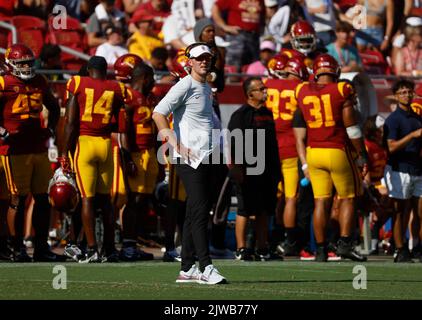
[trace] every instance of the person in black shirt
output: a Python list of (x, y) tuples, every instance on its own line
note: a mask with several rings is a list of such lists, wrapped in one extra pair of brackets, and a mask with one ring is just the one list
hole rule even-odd
[[(243, 149), (232, 143), (231, 148), (230, 174), (233, 180), (238, 200), (238, 210), (236, 218), (236, 226), (235, 230), (237, 246), (236, 256), (237, 260), (251, 260), (255, 259), (265, 261), (270, 257), (267, 246), (268, 230), (268, 217), (274, 214), (277, 200), (277, 186), (281, 177), (279, 156), (274, 123), (272, 113), (266, 107), (267, 89), (259, 77), (252, 77), (244, 80), (243, 87), (244, 93), (247, 98), (246, 104), (232, 114), (228, 127), (233, 138), (234, 130), (241, 129)], [(246, 231), (250, 215), (255, 217), (255, 230), (257, 242), (257, 249), (254, 255), (246, 247)], [(253, 164), (245, 163), (250, 157), (251, 153), (257, 156), (257, 162)], [(252, 167), (263, 168), (262, 172), (251, 174)], [(238, 163), (239, 153), (242, 153), (242, 163)], [(264, 137), (261, 136), (264, 131)]]

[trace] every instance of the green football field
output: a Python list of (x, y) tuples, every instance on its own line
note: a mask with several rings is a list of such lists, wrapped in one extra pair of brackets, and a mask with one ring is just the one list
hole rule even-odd
[(366, 289), (353, 289), (353, 278), (364, 273), (354, 274), (352, 269), (359, 264), (351, 262), (335, 262), (323, 263), (292, 261), (254, 262), (242, 262), (231, 260), (215, 260), (214, 264), (229, 281), (227, 285), (212, 286), (196, 284), (176, 284), (175, 279), (179, 269), (179, 263), (164, 263), (159, 261), (135, 263), (99, 264), (82, 265), (75, 263), (66, 263), (62, 264), (66, 269), (67, 289), (55, 290), (53, 286), (53, 279), (58, 275), (53, 273), (53, 264), (44, 263), (24, 264), (0, 263), (0, 299), (110, 299), (191, 300), (195, 299), (210, 300), (231, 300), (260, 299), (273, 300), (304, 299), (422, 299), (422, 263), (406, 264), (395, 264), (388, 258), (383, 260), (379, 259), (362, 264), (366, 268), (367, 278)]

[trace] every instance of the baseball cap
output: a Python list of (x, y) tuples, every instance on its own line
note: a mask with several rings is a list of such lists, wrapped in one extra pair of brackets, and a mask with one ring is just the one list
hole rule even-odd
[(145, 21), (150, 21), (154, 20), (154, 16), (152, 15), (148, 12), (144, 10), (137, 10), (132, 17), (131, 22), (134, 23)]
[(189, 52), (189, 58), (196, 58), (202, 55), (203, 54), (207, 54), (212, 55), (212, 53), (210, 49), (207, 45), (202, 45), (202, 44), (192, 48)]
[(276, 50), (276, 46), (275, 46), (274, 42), (273, 42), (269, 40), (263, 40), (265, 41), (261, 42), (260, 47), (260, 51), (267, 50), (275, 51)]

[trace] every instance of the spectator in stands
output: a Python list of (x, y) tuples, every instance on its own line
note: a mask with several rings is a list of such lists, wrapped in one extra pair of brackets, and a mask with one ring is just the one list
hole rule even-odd
[(397, 53), (399, 49), (404, 47), (406, 43), (406, 35), (410, 35), (410, 34), (413, 30), (413, 28), (422, 27), (422, 17), (416, 16), (407, 16), (403, 21), (402, 25), (396, 33), (393, 38), (391, 54), (391, 61), (394, 63)]
[(14, 2), (12, 1), (1, 1), (0, 4), (0, 17), (9, 17), (9, 18), (13, 16), (14, 4)]
[[(265, 35), (272, 36), (275, 40), (278, 51), (285, 44), (290, 42), (289, 24), (292, 11), (288, 1), (284, 1), (283, 6), (278, 6), (278, 2), (275, 0), (265, 0), (266, 12), (266, 17), (267, 19)], [(275, 13), (273, 13), (273, 9), (277, 9)]]
[(335, 21), (334, 8), (331, 0), (297, 0), (299, 4), (301, 4), (303, 8), (306, 19), (314, 27), (317, 37), (322, 43), (325, 46), (334, 41), (335, 41)]
[(153, 16), (148, 13), (144, 11), (137, 11), (135, 15), (132, 18), (131, 22), (135, 24), (136, 30), (133, 34), (128, 41), (129, 52), (137, 55), (145, 60), (151, 60), (151, 53), (155, 48), (163, 46), (163, 42), (152, 35), (151, 26), (153, 20)]
[[(48, 15), (48, 11), (49, 1), (47, 0), (14, 0), (15, 6), (14, 15), (23, 15), (34, 16), (44, 20), (45, 19), (47, 19)], [(13, 2), (14, 1), (9, 1), (9, 2)]]
[(393, 66), (394, 66), (396, 75), (401, 76), (421, 76), (422, 74), (422, 25), (414, 27), (412, 26), (407, 26), (405, 29), (405, 45), (397, 51), (393, 61)]
[(117, 27), (121, 29), (124, 35), (126, 34), (126, 26), (124, 13), (118, 10), (114, 6), (115, 0), (101, 0), (99, 4), (95, 7), (95, 11), (90, 17), (87, 26), (88, 43), (89, 47), (96, 47), (107, 41), (105, 34), (105, 29), (108, 25), (112, 24)]
[(225, 84), (224, 70), (225, 62), (225, 49), (217, 46), (216, 42), (215, 31), (215, 26), (211, 19), (207, 18), (202, 18), (196, 22), (193, 29), (194, 37), (196, 42), (205, 42), (210, 48), (213, 54), (213, 62), (210, 71), (211, 73), (214, 72), (216, 77), (213, 80), (211, 86), (217, 90), (217, 92), (222, 92), (224, 88)]
[(82, 22), (85, 22), (91, 15), (94, 11), (97, 4), (97, 3), (92, 1), (86, 0), (55, 0), (54, 5), (60, 5), (65, 7), (66, 9), (66, 13), (70, 16), (75, 18)]
[(334, 57), (338, 62), (341, 67), (341, 72), (359, 72), (362, 68), (362, 63), (360, 58), (358, 52), (357, 48), (350, 44), (351, 33), (353, 29), (351, 25), (346, 22), (338, 21), (336, 25), (336, 38), (335, 42), (329, 44), (326, 48), (328, 52), (327, 53)]
[(127, 49), (124, 45), (124, 40), (120, 29), (116, 28), (114, 25), (110, 25), (105, 28), (105, 33), (107, 41), (99, 46), (98, 47), (95, 54), (97, 56), (101, 56), (105, 58), (108, 66), (113, 66), (118, 57), (128, 53)]
[(189, 45), (195, 42), (193, 33), (193, 29), (197, 20), (203, 18), (203, 12), (201, 5), (198, 1), (180, 0), (174, 0), (171, 7), (171, 14), (164, 23), (162, 30), (165, 44), (169, 44), (176, 50), (184, 49)]
[(152, 28), (153, 34), (161, 39), (162, 39), (161, 31), (165, 20), (171, 13), (169, 3), (167, 0), (150, 0), (139, 5), (134, 14), (135, 15), (137, 11), (142, 11), (146, 12), (154, 17), (153, 19)]
[(144, 1), (140, 0), (122, 0), (123, 8), (124, 12), (128, 15), (131, 16), (142, 3)]
[[(226, 40), (231, 43), (227, 49), (226, 62), (228, 65), (235, 66), (237, 72), (241, 72), (241, 67), (259, 59), (259, 36), (265, 24), (265, 9), (263, 0), (252, 0), (248, 1), (246, 6), (244, 1), (240, 0), (217, 0), (212, 9), (212, 16), (217, 26), (221, 28), (226, 34)], [(227, 13), (227, 20), (223, 19), (223, 13)]]
[[(393, 0), (375, 0), (370, 2), (367, 0), (359, 0), (358, 3), (366, 8), (366, 28), (357, 31), (356, 36), (356, 40), (359, 51), (364, 51), (370, 47), (374, 47), (384, 51), (388, 48), (392, 38), (394, 15), (394, 4)], [(351, 17), (351, 23), (354, 17)]]
[(246, 73), (252, 75), (268, 75), (267, 65), (273, 56), (275, 52), (276, 47), (274, 42), (270, 40), (265, 40), (261, 42), (260, 47), (260, 55), (259, 59), (248, 66)]

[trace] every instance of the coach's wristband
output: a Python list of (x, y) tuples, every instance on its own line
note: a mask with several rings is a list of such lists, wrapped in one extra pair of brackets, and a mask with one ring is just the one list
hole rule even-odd
[(302, 171), (306, 170), (307, 168), (308, 170), (308, 164), (306, 163), (301, 166)]

